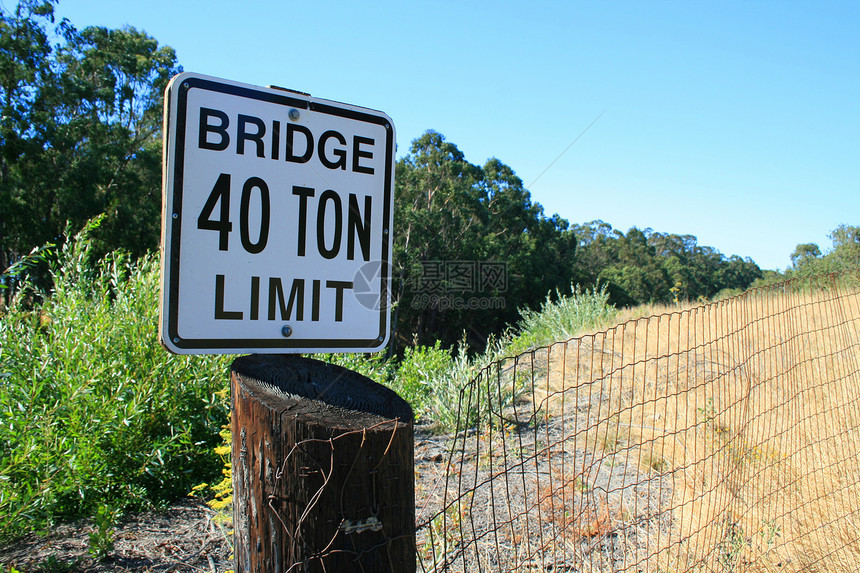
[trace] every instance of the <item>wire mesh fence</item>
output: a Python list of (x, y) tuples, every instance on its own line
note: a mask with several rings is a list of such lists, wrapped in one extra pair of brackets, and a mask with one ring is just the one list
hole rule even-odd
[(441, 452), (417, 460), (417, 540), (419, 571), (619, 571), (640, 572), (727, 571), (860, 571), (860, 272), (794, 280), (753, 290), (731, 299), (632, 321), (489, 365), (461, 391), (457, 429)]

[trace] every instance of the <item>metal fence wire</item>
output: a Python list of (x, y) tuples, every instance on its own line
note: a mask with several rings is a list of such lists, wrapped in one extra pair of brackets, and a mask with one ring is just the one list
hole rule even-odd
[(630, 321), (489, 365), (461, 391), (457, 431), (448, 437), (443, 454), (420, 456), (434, 438), (417, 438), (417, 539), (419, 571), (520, 571), (647, 572), (716, 571), (860, 571), (860, 285), (860, 271), (794, 280), (756, 289), (730, 299)]

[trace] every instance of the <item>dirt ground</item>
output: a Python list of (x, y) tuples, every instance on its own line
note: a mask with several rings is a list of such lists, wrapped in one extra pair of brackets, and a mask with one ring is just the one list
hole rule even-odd
[(114, 534), (114, 547), (103, 561), (97, 561), (88, 554), (89, 535), (94, 529), (89, 521), (81, 521), (59, 525), (48, 536), (32, 535), (0, 548), (0, 564), (4, 573), (12, 567), (22, 572), (43, 572), (48, 573), (73, 572), (139, 571), (148, 572), (223, 572), (233, 568), (231, 553), (225, 526), (218, 523), (215, 512), (208, 508), (202, 500), (189, 498), (178, 503), (163, 511), (129, 515), (120, 519)]

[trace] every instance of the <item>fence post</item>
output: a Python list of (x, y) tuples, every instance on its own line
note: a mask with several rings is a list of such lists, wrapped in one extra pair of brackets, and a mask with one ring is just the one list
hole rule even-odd
[(232, 411), (232, 452), (235, 568), (237, 572), (411, 572), (415, 572), (413, 414), (409, 405), (392, 391), (350, 370), (319, 361), (288, 355), (250, 355), (236, 359), (231, 368)]

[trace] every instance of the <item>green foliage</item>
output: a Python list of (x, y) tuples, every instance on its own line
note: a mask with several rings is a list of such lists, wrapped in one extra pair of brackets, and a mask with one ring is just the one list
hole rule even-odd
[(441, 376), (450, 369), (452, 362), (452, 354), (450, 350), (442, 348), (439, 340), (432, 346), (415, 346), (407, 347), (402, 358), (399, 362), (396, 371), (388, 385), (411, 404), (416, 412), (423, 413), (429, 409), (429, 402), (434, 390), (430, 383)]
[(222, 442), (212, 450), (219, 458), (222, 467), (220, 479), (212, 484), (204, 482), (194, 486), (189, 494), (191, 496), (200, 495), (208, 498), (206, 502), (209, 507), (216, 512), (214, 521), (219, 528), (223, 525), (232, 523), (233, 494), (232, 481), (232, 459), (231, 455), (232, 445), (232, 433), (230, 425), (224, 425), (219, 433)]
[(49, 526), (55, 519), (91, 514), (101, 506), (113, 509), (145, 507), (184, 495), (194, 483), (218, 470), (217, 458), (211, 451), (218, 439), (216, 430), (226, 421), (226, 406), (214, 394), (227, 383), (227, 363), (224, 357), (181, 357), (168, 354), (156, 341), (158, 270), (156, 257), (146, 256), (135, 262), (119, 251), (96, 263), (91, 258), (92, 245), (86, 236), (80, 236), (64, 245), (53, 273), (54, 290), (43, 303), (25, 307), (23, 297), (16, 297), (0, 322), (0, 494), (0, 540)]
[(4, 272), (0, 274), (0, 313), (4, 310), (8, 303), (21, 287), (26, 287), (30, 290), (20, 293), (25, 296), (31, 294), (43, 298), (45, 289), (40, 280), (45, 276), (49, 263), (55, 256), (55, 245), (50, 243), (31, 250), (29, 254), (19, 259)]
[(427, 383), (431, 389), (427, 409), (427, 417), (433, 422), (435, 430), (441, 432), (448, 432), (455, 431), (460, 417), (460, 404), (464, 389), (493, 357), (497, 356), (499, 346), (492, 339), (482, 353), (470, 357), (468, 351), (468, 345), (464, 337), (460, 342), (456, 352), (452, 354), (451, 359), (445, 368), (438, 370), (435, 376), (429, 379)]
[(829, 236), (832, 242), (833, 247), (828, 256), (833, 259), (838, 270), (853, 269), (860, 268), (860, 227), (856, 226), (851, 226), (843, 224), (834, 229)]
[[(407, 347), (400, 358), (386, 358), (383, 353), (369, 354), (320, 354), (312, 357), (334, 363), (360, 373), (377, 382), (389, 386), (410, 403), (417, 417), (431, 421), (438, 431), (452, 431), (458, 420), (458, 409), (464, 388), (489, 366), (539, 346), (569, 339), (586, 330), (612, 320), (618, 311), (608, 303), (609, 295), (605, 287), (590, 290), (572, 287), (573, 293), (569, 295), (556, 291), (554, 296), (547, 296), (538, 310), (521, 309), (518, 325), (508, 329), (500, 336), (491, 336), (481, 352), (471, 351), (465, 334), (455, 348), (446, 349), (438, 339), (432, 346), (415, 345)], [(495, 394), (493, 399), (506, 405), (516, 398), (515, 384), (504, 390), (504, 395)], [(479, 390), (485, 397), (491, 389), (484, 387)]]
[(386, 357), (384, 352), (367, 354), (357, 353), (323, 353), (311, 355), (308, 357), (318, 360), (338, 365), (358, 373), (376, 382), (384, 384), (391, 378), (393, 366), (393, 362)]
[(370, 354), (352, 353), (314, 354), (311, 358), (335, 364), (356, 372), (376, 382), (387, 386), (396, 392), (411, 405), (416, 415), (420, 417), (428, 414), (432, 395), (434, 390), (430, 382), (448, 371), (452, 364), (452, 351), (443, 348), (439, 340), (432, 346), (413, 345), (406, 348), (402, 357), (388, 358), (383, 352)]
[(695, 236), (657, 233), (650, 229), (640, 230), (632, 227), (625, 235), (600, 220), (574, 226), (573, 231), (580, 240), (575, 265), (575, 281), (579, 284), (605, 284), (609, 294), (609, 301), (616, 306), (633, 306), (638, 304), (679, 302), (683, 300), (711, 299), (721, 291), (744, 290), (762, 276), (762, 272), (753, 261), (735, 256), (727, 258), (711, 247), (698, 246)]
[(174, 51), (133, 28), (114, 30), (92, 26), (79, 31), (66, 20), (54, 25), (54, 1), (21, 0), (13, 13), (0, 10), (0, 191), (0, 271), (7, 268), (23, 254), (60, 236), (68, 221), (74, 229), (101, 212), (107, 215), (93, 239), (102, 254), (120, 247), (139, 256), (156, 246), (160, 230), (161, 136), (162, 93), (170, 77), (179, 71)]
[(39, 573), (69, 573), (80, 570), (79, 561), (75, 559), (69, 561), (59, 558), (55, 555), (50, 555), (37, 564), (35, 571)]
[(821, 252), (819, 246), (814, 243), (808, 243), (804, 244), (798, 244), (794, 251), (790, 257), (793, 267), (798, 267), (809, 264), (814, 260), (821, 257)]
[[(569, 286), (576, 242), (566, 220), (556, 216), (546, 217), (541, 206), (531, 200), (530, 195), (512, 169), (496, 159), (491, 159), (482, 167), (469, 163), (458, 148), (436, 132), (428, 131), (412, 143), (411, 152), (397, 163), (396, 172), (393, 297), (395, 301), (393, 346), (397, 351), (411, 343), (430, 346), (440, 339), (444, 347), (454, 345), (465, 330), (472, 346), (482, 347), (491, 333), (500, 331), (517, 319), (517, 308), (538, 304), (549, 290)], [(504, 272), (503, 283), (482, 284), (478, 264), (497, 264)], [(462, 262), (465, 274), (453, 278), (449, 264)], [(494, 301), (492, 305), (469, 304), (482, 301)]]
[[(493, 375), (487, 369), (493, 365), (497, 368), (502, 368), (506, 358), (513, 358), (533, 348), (572, 338), (589, 328), (608, 322), (616, 316), (616, 309), (608, 304), (608, 294), (605, 288), (586, 290), (575, 287), (572, 295), (563, 295), (557, 291), (554, 299), (548, 296), (538, 311), (521, 309), (521, 319), (517, 326), (508, 330), (500, 337), (491, 337), (483, 352), (470, 354), (466, 340), (462, 339), (456, 353), (448, 353), (447, 360), (436, 351), (432, 369), (427, 369), (429, 376), (426, 380), (429, 391), (427, 406), (427, 417), (432, 420), (439, 431), (452, 431), (459, 421), (461, 428), (470, 426), (476, 422), (486, 404), (482, 404), (491, 394), (496, 408), (502, 408), (515, 400), (519, 391), (516, 380), (500, 389), (489, 385)], [(463, 418), (461, 409), (463, 399), (472, 401), (472, 418)], [(482, 372), (490, 376), (484, 376), (483, 384), (466, 388)]]
[(93, 520), (93, 529), (88, 536), (89, 546), (88, 551), (93, 558), (98, 561), (104, 560), (113, 548), (114, 544), (114, 528), (117, 522), (119, 515), (119, 511), (115, 508), (104, 505), (100, 505), (95, 514)]
[(613, 319), (617, 313), (616, 309), (609, 304), (609, 294), (606, 286), (591, 290), (584, 290), (577, 286), (573, 287), (573, 295), (563, 295), (557, 291), (554, 301), (549, 295), (538, 311), (527, 309), (521, 310), (521, 320), (518, 326), (518, 334), (512, 339), (510, 349), (514, 354), (536, 347), (570, 339), (587, 329), (604, 324)]
[(832, 242), (830, 250), (823, 255), (819, 246), (813, 243), (798, 244), (791, 256), (792, 267), (787, 270), (784, 278), (790, 278), (843, 271), (849, 269), (860, 268), (860, 227), (841, 224), (828, 235)]

